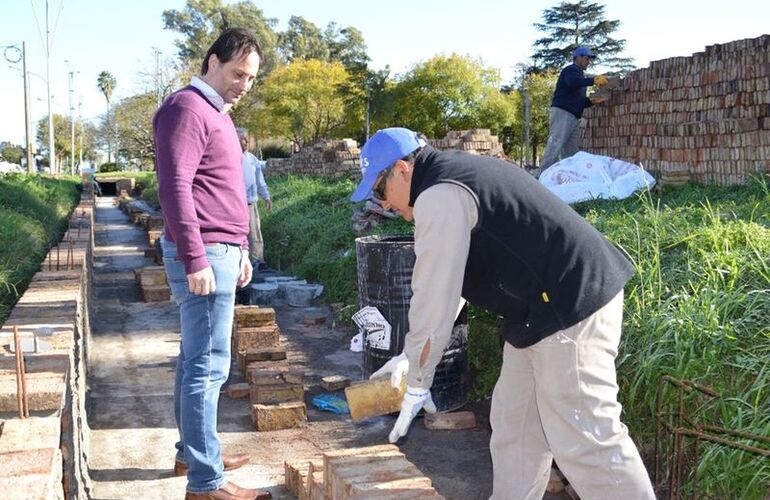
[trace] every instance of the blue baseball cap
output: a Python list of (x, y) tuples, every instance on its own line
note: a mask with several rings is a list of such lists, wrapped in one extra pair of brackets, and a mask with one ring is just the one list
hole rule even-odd
[(596, 57), (591, 51), (588, 47), (577, 47), (573, 52), (572, 57), (573, 55), (573, 59), (580, 56), (586, 56), (591, 58), (595, 58)]
[(350, 199), (353, 203), (369, 198), (377, 178), (382, 171), (393, 165), (396, 161), (405, 157), (414, 151), (425, 145), (424, 141), (418, 138), (417, 133), (405, 128), (394, 127), (379, 130), (366, 142), (361, 151), (360, 160), (362, 179)]

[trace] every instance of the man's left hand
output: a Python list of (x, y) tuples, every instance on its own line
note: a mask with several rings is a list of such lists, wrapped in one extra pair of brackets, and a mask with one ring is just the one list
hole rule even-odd
[(238, 282), (238, 286), (242, 287), (246, 285), (251, 281), (252, 275), (253, 270), (252, 265), (249, 259), (248, 251), (242, 249), (241, 252), (242, 252), (241, 259), (240, 270)]
[(272, 209), (272, 203), (271, 199), (266, 199), (265, 201), (265, 205), (268, 212), (270, 212)]
[(434, 403), (429, 389), (426, 389), (407, 386), (406, 391), (401, 406), (401, 410), (397, 420), (392, 430), (389, 435), (389, 443), (395, 443), (402, 437), (406, 435), (410, 426), (420, 409), (424, 409), (428, 413), (432, 414), (436, 412), (436, 407)]

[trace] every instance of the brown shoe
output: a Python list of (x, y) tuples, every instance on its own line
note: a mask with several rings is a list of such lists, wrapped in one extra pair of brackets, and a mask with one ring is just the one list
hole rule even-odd
[(185, 500), (268, 500), (272, 499), (271, 493), (263, 490), (249, 489), (240, 487), (231, 482), (227, 482), (219, 489), (212, 491), (197, 493), (187, 492), (185, 496)]
[[(244, 465), (250, 461), (250, 455), (245, 453), (238, 453), (240, 454), (222, 455), (223, 462), (225, 471), (228, 471), (236, 469)], [(187, 474), (188, 467), (187, 464), (178, 460), (175, 460), (174, 469), (174, 476), (183, 476)]]

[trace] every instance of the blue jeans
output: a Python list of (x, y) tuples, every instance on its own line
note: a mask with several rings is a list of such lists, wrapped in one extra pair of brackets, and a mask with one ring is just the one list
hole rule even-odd
[(236, 285), (240, 268), (241, 251), (239, 247), (227, 244), (206, 245), (206, 255), (215, 277), (216, 291), (206, 296), (195, 295), (189, 292), (186, 274), (183, 263), (179, 260), (176, 245), (164, 238), (162, 242), (163, 260), (172, 294), (180, 310), (181, 338), (180, 350), (176, 370), (174, 408), (180, 439), (176, 444), (177, 451), (176, 459), (188, 465), (188, 492), (204, 492), (218, 489), (225, 483), (220, 443), (217, 434), (217, 411), (220, 388), (228, 377), (231, 362), (230, 343)]

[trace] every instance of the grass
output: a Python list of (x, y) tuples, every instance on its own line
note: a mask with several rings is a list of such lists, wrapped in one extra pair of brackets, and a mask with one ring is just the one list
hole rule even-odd
[(20, 174), (8, 174), (0, 176), (0, 324), (5, 322), (13, 306), (26, 288), (33, 275), (37, 272), (48, 249), (59, 241), (67, 228), (69, 214), (79, 200), (80, 194), (75, 187), (80, 183), (80, 178), (67, 176), (56, 178), (36, 175)]
[[(691, 400), (687, 409), (705, 421), (761, 436), (770, 436), (770, 275), (770, 191), (767, 178), (754, 178), (746, 187), (688, 186), (677, 190), (642, 194), (625, 200), (588, 202), (575, 209), (609, 238), (625, 247), (636, 262), (637, 271), (626, 287), (624, 331), (617, 366), (624, 420), (645, 455), (654, 449), (655, 397), (660, 377), (665, 374), (710, 386), (724, 397), (696, 413)], [(299, 276), (325, 284), (326, 302), (345, 302), (351, 311), (357, 309), (355, 237), (351, 231), (351, 206), (347, 200), (354, 186), (353, 182), (291, 177), (272, 177), (268, 179), (273, 197), (273, 213), (262, 215), (267, 262)], [(724, 447), (705, 444), (701, 448), (699, 467), (699, 494), (706, 498), (762, 498), (770, 488), (770, 463), (754, 455)], [(501, 341), (496, 327), (499, 319), (479, 309), (471, 308), (469, 355), (475, 382), (473, 393), (476, 398), (489, 396), (499, 372)], [(371, 232), (384, 234), (412, 232), (411, 226), (399, 220), (381, 225)]]

